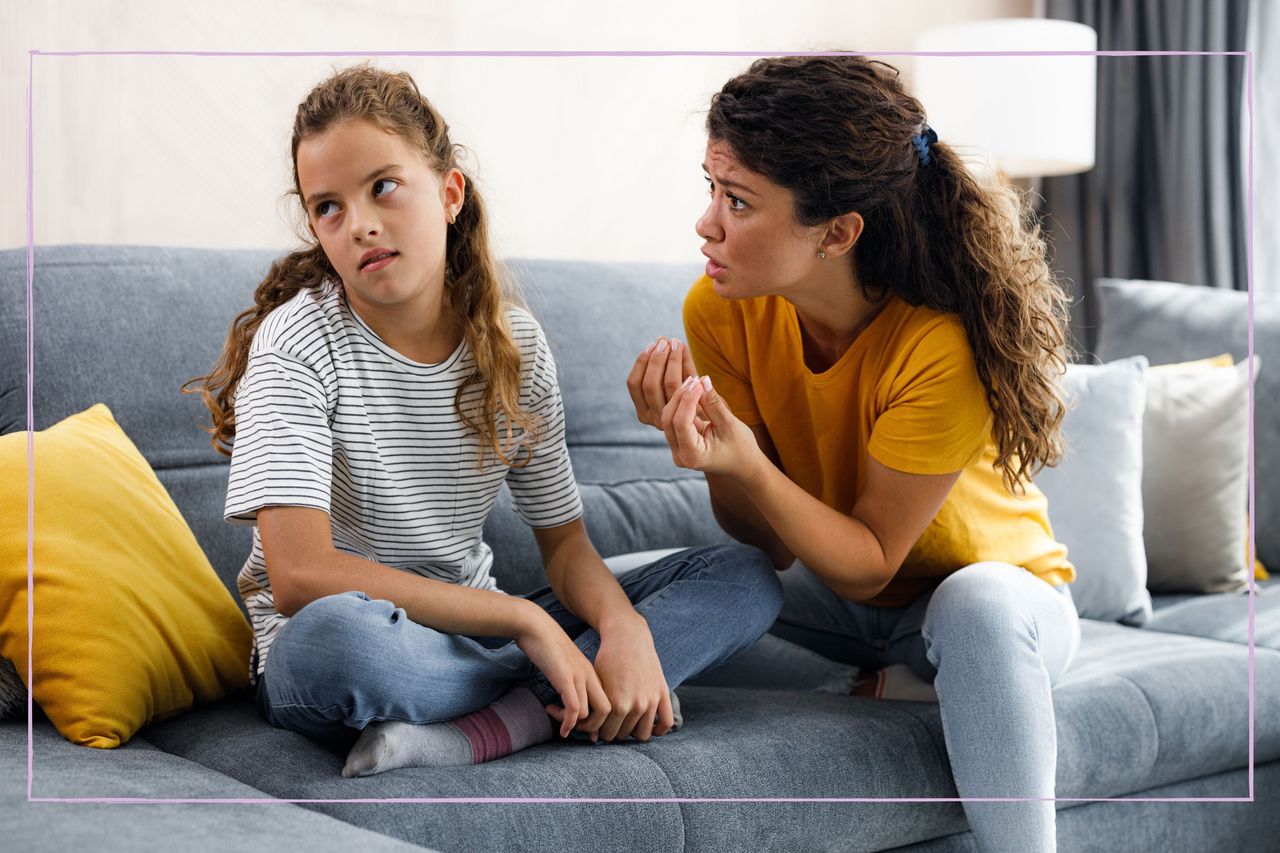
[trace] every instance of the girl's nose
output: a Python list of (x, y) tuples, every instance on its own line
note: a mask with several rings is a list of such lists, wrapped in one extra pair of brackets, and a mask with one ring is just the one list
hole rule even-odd
[(355, 204), (351, 209), (350, 225), (351, 235), (354, 239), (363, 239), (376, 236), (380, 233), (380, 222), (375, 211), (368, 207)]

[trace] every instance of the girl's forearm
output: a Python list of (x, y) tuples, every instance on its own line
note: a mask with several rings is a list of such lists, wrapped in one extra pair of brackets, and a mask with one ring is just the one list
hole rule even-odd
[(569, 536), (557, 544), (553, 553), (548, 556), (546, 567), (548, 578), (558, 598), (574, 614), (602, 633), (615, 623), (626, 623), (639, 617), (627, 596), (584, 533)]
[(326, 596), (358, 589), (373, 599), (385, 599), (402, 608), (413, 621), (446, 633), (476, 636), (517, 637), (534, 629), (549, 618), (539, 607), (524, 599), (494, 591), (474, 589), (423, 577), (335, 550), (288, 572), (282, 583), (276, 583), (276, 572), (271, 572), (277, 610), (290, 617), (308, 603)]
[(866, 600), (881, 592), (898, 566), (889, 566), (881, 544), (871, 529), (858, 518), (837, 511), (810, 495), (761, 455), (752, 466), (734, 478), (733, 482), (750, 501), (783, 545), (845, 600)]

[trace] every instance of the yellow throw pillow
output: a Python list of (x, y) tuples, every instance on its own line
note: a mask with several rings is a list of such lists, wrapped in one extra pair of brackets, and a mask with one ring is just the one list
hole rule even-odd
[(126, 742), (140, 727), (247, 686), (252, 629), (211, 566), (163, 485), (104, 405), (98, 404), (35, 434), (34, 623), (31, 678), (28, 672), (27, 555), (28, 450), (26, 432), (0, 436), (0, 656), (12, 661), (40, 707), (69, 742), (108, 749)]

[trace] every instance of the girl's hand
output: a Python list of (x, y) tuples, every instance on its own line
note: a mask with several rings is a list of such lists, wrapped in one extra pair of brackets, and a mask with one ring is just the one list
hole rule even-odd
[(675, 390), (662, 412), (661, 425), (672, 453), (673, 462), (679, 467), (746, 480), (766, 460), (751, 429), (737, 418), (712, 386), (710, 378), (691, 376)]
[(695, 375), (696, 369), (687, 345), (678, 340), (661, 337), (641, 352), (627, 378), (627, 386), (640, 422), (662, 430), (661, 419), (663, 410), (670, 398), (686, 377)]
[(646, 742), (652, 737), (665, 735), (674, 723), (669, 690), (648, 626), (643, 617), (633, 613), (633, 617), (601, 631), (601, 642), (595, 661), (595, 668), (612, 708), (598, 732), (599, 739), (610, 741), (634, 737), (637, 741)]
[(546, 677), (561, 698), (563, 709), (547, 706), (547, 713), (560, 721), (560, 735), (563, 739), (576, 727), (583, 731), (595, 732), (610, 714), (611, 705), (592, 664), (556, 622), (534, 605), (537, 613), (528, 630), (514, 637), (517, 645)]

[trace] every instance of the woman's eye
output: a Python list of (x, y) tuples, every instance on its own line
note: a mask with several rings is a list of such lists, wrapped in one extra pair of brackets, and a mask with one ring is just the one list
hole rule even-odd
[(726, 196), (729, 200), (731, 210), (742, 210), (746, 207), (745, 203), (739, 198), (731, 194), (726, 194)]
[[(398, 182), (391, 179), (382, 178), (374, 182), (375, 196), (380, 195), (375, 189), (381, 184), (391, 184), (393, 188), (398, 187)], [(390, 192), (393, 190), (389, 190), (386, 192)]]

